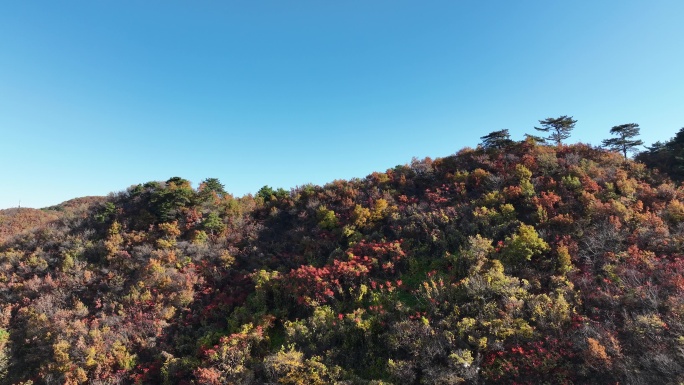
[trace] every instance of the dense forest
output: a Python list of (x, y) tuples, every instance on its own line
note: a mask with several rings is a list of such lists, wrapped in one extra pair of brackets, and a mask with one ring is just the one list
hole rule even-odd
[(0, 384), (491, 384), (676, 384), (684, 382), (684, 188), (679, 183), (684, 175), (684, 129), (666, 144), (658, 143), (631, 160), (626, 155), (637, 145), (627, 126), (613, 133), (622, 141), (605, 142), (612, 151), (584, 144), (563, 144), (570, 117), (540, 121), (551, 142), (532, 136), (521, 142), (510, 140), (506, 129), (487, 135), (476, 149), (467, 148), (444, 158), (418, 160), (359, 179), (333, 181), (325, 186), (305, 185), (289, 191), (264, 187), (255, 196), (232, 197), (218, 179), (207, 179), (195, 189), (183, 178), (140, 184), (109, 196), (84, 198), (42, 210), (19, 208), (0, 211)]

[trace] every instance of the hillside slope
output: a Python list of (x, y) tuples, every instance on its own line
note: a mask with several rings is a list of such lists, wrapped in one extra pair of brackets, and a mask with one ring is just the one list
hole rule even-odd
[(8, 241), (12, 237), (24, 232), (43, 226), (55, 221), (64, 216), (72, 215), (86, 211), (92, 205), (104, 201), (104, 197), (89, 196), (70, 200), (57, 205), (42, 209), (24, 208), (20, 207), (0, 210), (0, 243)]
[(232, 198), (217, 180), (208, 180), (195, 190), (182, 178), (138, 185), (84, 209), (83, 215), (71, 215), (0, 243), (0, 383), (181, 384), (438, 384), (519, 383), (675, 384), (684, 381), (684, 189), (617, 154), (580, 144), (556, 147), (514, 142), (502, 150), (465, 149), (450, 157), (417, 161), (360, 179), (299, 187), (288, 192), (265, 187), (254, 197)]

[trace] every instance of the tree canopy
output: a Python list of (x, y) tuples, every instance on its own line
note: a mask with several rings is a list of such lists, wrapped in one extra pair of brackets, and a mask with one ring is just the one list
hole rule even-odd
[(494, 131), (486, 135), (479, 138), (482, 140), (482, 145), (484, 148), (499, 149), (504, 147), (513, 143), (513, 142), (510, 138), (510, 134), (508, 129), (502, 129), (504, 130)]
[(536, 130), (547, 133), (551, 133), (545, 139), (555, 142), (556, 145), (560, 145), (562, 141), (569, 138), (572, 130), (573, 130), (577, 121), (570, 117), (565, 115), (557, 118), (549, 118), (539, 121), (541, 127), (534, 127)]
[(633, 139), (638, 136), (640, 132), (640, 128), (638, 124), (634, 123), (630, 123), (611, 127), (610, 134), (619, 136), (616, 138), (612, 138), (603, 140), (603, 146), (611, 150), (623, 153), (624, 158), (627, 159), (627, 153), (636, 151), (638, 146), (643, 145), (643, 141), (638, 139)]
[(684, 181), (684, 128), (681, 128), (673, 138), (666, 142), (657, 142), (648, 147), (647, 150), (638, 154), (635, 159), (646, 164), (647, 166), (655, 168), (665, 173), (677, 181)]

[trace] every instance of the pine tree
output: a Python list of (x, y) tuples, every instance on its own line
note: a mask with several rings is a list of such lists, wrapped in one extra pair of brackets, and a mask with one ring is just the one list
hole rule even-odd
[(655, 143), (649, 147), (647, 147), (647, 151), (639, 153), (635, 158), (635, 160), (645, 163), (647, 166), (656, 168), (667, 174), (676, 181), (680, 181), (684, 180), (684, 127), (675, 135), (675, 137), (664, 143), (660, 142)]
[(488, 134), (479, 138), (483, 141), (481, 144), (483, 148), (488, 149), (492, 148), (496, 149), (500, 149), (504, 147), (513, 143), (513, 142), (510, 138), (509, 129), (502, 129), (504, 130), (495, 131)]
[(562, 140), (568, 139), (570, 137), (570, 133), (574, 128), (577, 121), (565, 115), (557, 118), (549, 118), (539, 121), (542, 127), (534, 127), (536, 130), (544, 132), (550, 132), (550, 135), (543, 139), (554, 141), (558, 145), (562, 144)]
[(643, 140), (634, 140), (634, 138), (639, 135), (640, 129), (638, 124), (634, 123), (630, 123), (628, 124), (624, 124), (612, 127), (610, 131), (611, 135), (616, 135), (619, 137), (607, 139), (602, 142), (604, 146), (611, 150), (622, 152), (625, 158), (627, 158), (627, 153), (635, 151), (637, 146), (643, 145)]

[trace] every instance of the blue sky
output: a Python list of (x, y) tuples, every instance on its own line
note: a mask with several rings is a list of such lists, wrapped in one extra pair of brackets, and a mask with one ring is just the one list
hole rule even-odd
[(74, 197), (112, 193), (134, 184), (180, 176), (197, 184), (208, 177), (218, 177), (230, 192), (238, 196), (256, 192), (261, 186), (286, 187), (358, 177), (410, 162), (411, 158), (447, 156), (466, 146), (477, 146), (480, 137), (494, 130), (509, 129), (514, 139), (522, 139), (543, 118), (570, 115), (579, 120), (571, 140), (599, 145), (613, 125), (634, 122), (642, 126), (642, 138), (647, 144), (672, 137), (684, 124), (684, 22), (684, 1), (661, 1), (395, 1), (66, 1), (4, 1), (0, 6), (0, 174), (0, 207), (45, 207)]

